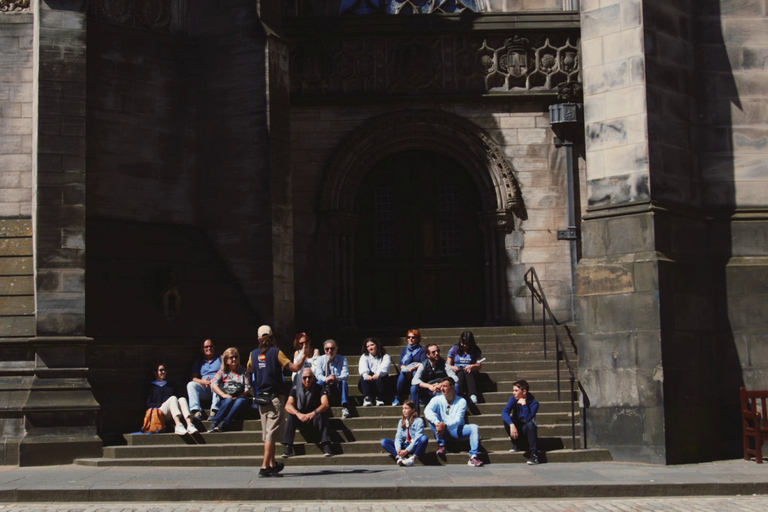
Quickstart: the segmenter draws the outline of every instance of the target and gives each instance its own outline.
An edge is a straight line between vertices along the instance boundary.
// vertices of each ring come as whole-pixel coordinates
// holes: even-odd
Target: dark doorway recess
[[[358,191],[355,202],[355,212],[359,217],[355,246],[355,300],[356,322],[359,327],[377,327],[481,325],[484,317],[483,244],[478,218],[481,207],[479,194],[468,173],[453,160],[433,152],[411,150],[395,154],[378,163],[365,178]]]

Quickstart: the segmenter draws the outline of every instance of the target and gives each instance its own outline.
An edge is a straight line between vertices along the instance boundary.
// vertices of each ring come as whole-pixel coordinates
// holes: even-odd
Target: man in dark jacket
[[[527,440],[530,453],[530,457],[527,464],[539,464],[537,442],[537,425],[535,417],[539,407],[539,403],[532,394],[529,394],[529,386],[526,380],[519,380],[513,384],[513,396],[509,401],[502,413],[505,429],[512,442],[511,452],[518,452],[518,442],[521,437]]]
[[[286,447],[282,457],[286,458],[294,455],[293,447],[296,428],[300,430],[304,438],[308,441],[318,439],[323,446],[324,455],[328,457],[333,456],[328,421],[328,413],[330,409],[329,392],[327,387],[318,384],[311,368],[304,368],[301,377],[301,385],[292,387],[284,409],[288,415],[285,433],[285,439],[283,443]]]
[[[458,383],[458,377],[445,359],[440,357],[440,348],[435,344],[429,344],[426,348],[426,353],[427,359],[420,364],[413,377],[411,389],[411,398],[418,408],[420,401],[426,404],[435,396],[441,393],[440,388],[440,384],[443,379],[448,377]]]

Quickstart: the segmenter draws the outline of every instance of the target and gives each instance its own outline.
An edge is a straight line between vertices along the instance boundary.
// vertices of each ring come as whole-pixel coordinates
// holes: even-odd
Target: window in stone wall
[[[457,187],[453,185],[442,185],[439,192],[440,240],[440,248],[441,256],[461,256],[461,251],[460,228],[459,224],[460,212],[460,195]]]
[[[396,228],[395,192],[393,187],[379,187],[375,189],[374,200],[375,236],[375,249],[377,257],[386,258],[391,258],[395,256],[397,243]]]

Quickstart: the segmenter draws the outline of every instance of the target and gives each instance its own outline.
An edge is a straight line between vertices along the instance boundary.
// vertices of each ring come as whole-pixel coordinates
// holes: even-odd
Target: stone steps
[[[526,462],[523,454],[507,452],[511,444],[504,430],[500,414],[511,395],[513,382],[525,377],[541,405],[537,418],[542,461],[561,462],[610,460],[610,454],[603,450],[573,450],[571,404],[567,369],[563,361],[560,365],[562,382],[561,394],[558,399],[554,339],[550,332],[548,343],[548,357],[545,361],[541,338],[541,327],[494,327],[473,329],[484,356],[489,358],[478,381],[480,392],[480,404],[468,404],[468,422],[480,426],[482,458],[485,462],[498,463]],[[79,459],[75,463],[94,466],[260,466],[263,447],[257,409],[253,408],[227,432],[207,434],[208,420],[197,425],[201,432],[193,436],[180,436],[170,433],[146,435],[124,435],[125,445],[104,447],[104,457],[100,459]],[[289,465],[350,464],[370,465],[393,464],[392,459],[381,449],[380,440],[385,437],[394,437],[397,423],[400,418],[400,408],[389,405],[363,407],[361,394],[357,385],[357,369],[360,342],[356,347],[341,352],[357,354],[348,357],[350,365],[350,418],[341,419],[341,406],[332,406],[330,423],[335,457],[324,457],[319,446],[304,439],[300,432],[296,432],[295,457],[290,459]],[[445,460],[437,458],[434,452],[437,445],[429,432],[430,444],[421,464],[467,464],[468,441],[453,443]],[[456,341],[462,329],[424,329],[422,343],[434,341],[439,342],[444,356]],[[380,336],[395,361],[406,342],[401,332],[390,337]],[[576,444],[580,444],[579,410],[576,402]],[[574,362],[577,356],[568,347],[569,354]],[[282,453],[282,445],[278,445],[278,455]]]

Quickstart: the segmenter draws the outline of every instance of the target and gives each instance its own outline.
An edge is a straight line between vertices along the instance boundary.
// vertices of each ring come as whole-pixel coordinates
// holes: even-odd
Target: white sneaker
[[[367,397],[365,397],[363,403],[363,407],[367,407],[372,405],[372,404],[371,400]]]
[[[376,402],[376,406],[384,406],[385,404],[385,402],[379,399],[377,399]]]
[[[415,461],[415,456],[410,456],[403,459],[402,460],[402,465],[406,467],[410,467],[414,465]]]
[[[187,433],[191,435],[196,434],[198,433],[198,429],[192,424],[189,424],[187,428]]]
[[[473,404],[477,404],[478,402],[478,397],[474,394],[470,396],[470,400],[471,400]]]
[[[180,424],[175,426],[175,433],[181,436],[183,436],[187,434],[187,428]]]
[[[396,463],[400,466],[405,466],[404,459],[399,456],[396,459]]]
[[[350,417],[351,415],[349,409],[345,407],[343,407],[342,410],[342,419],[345,419]]]

